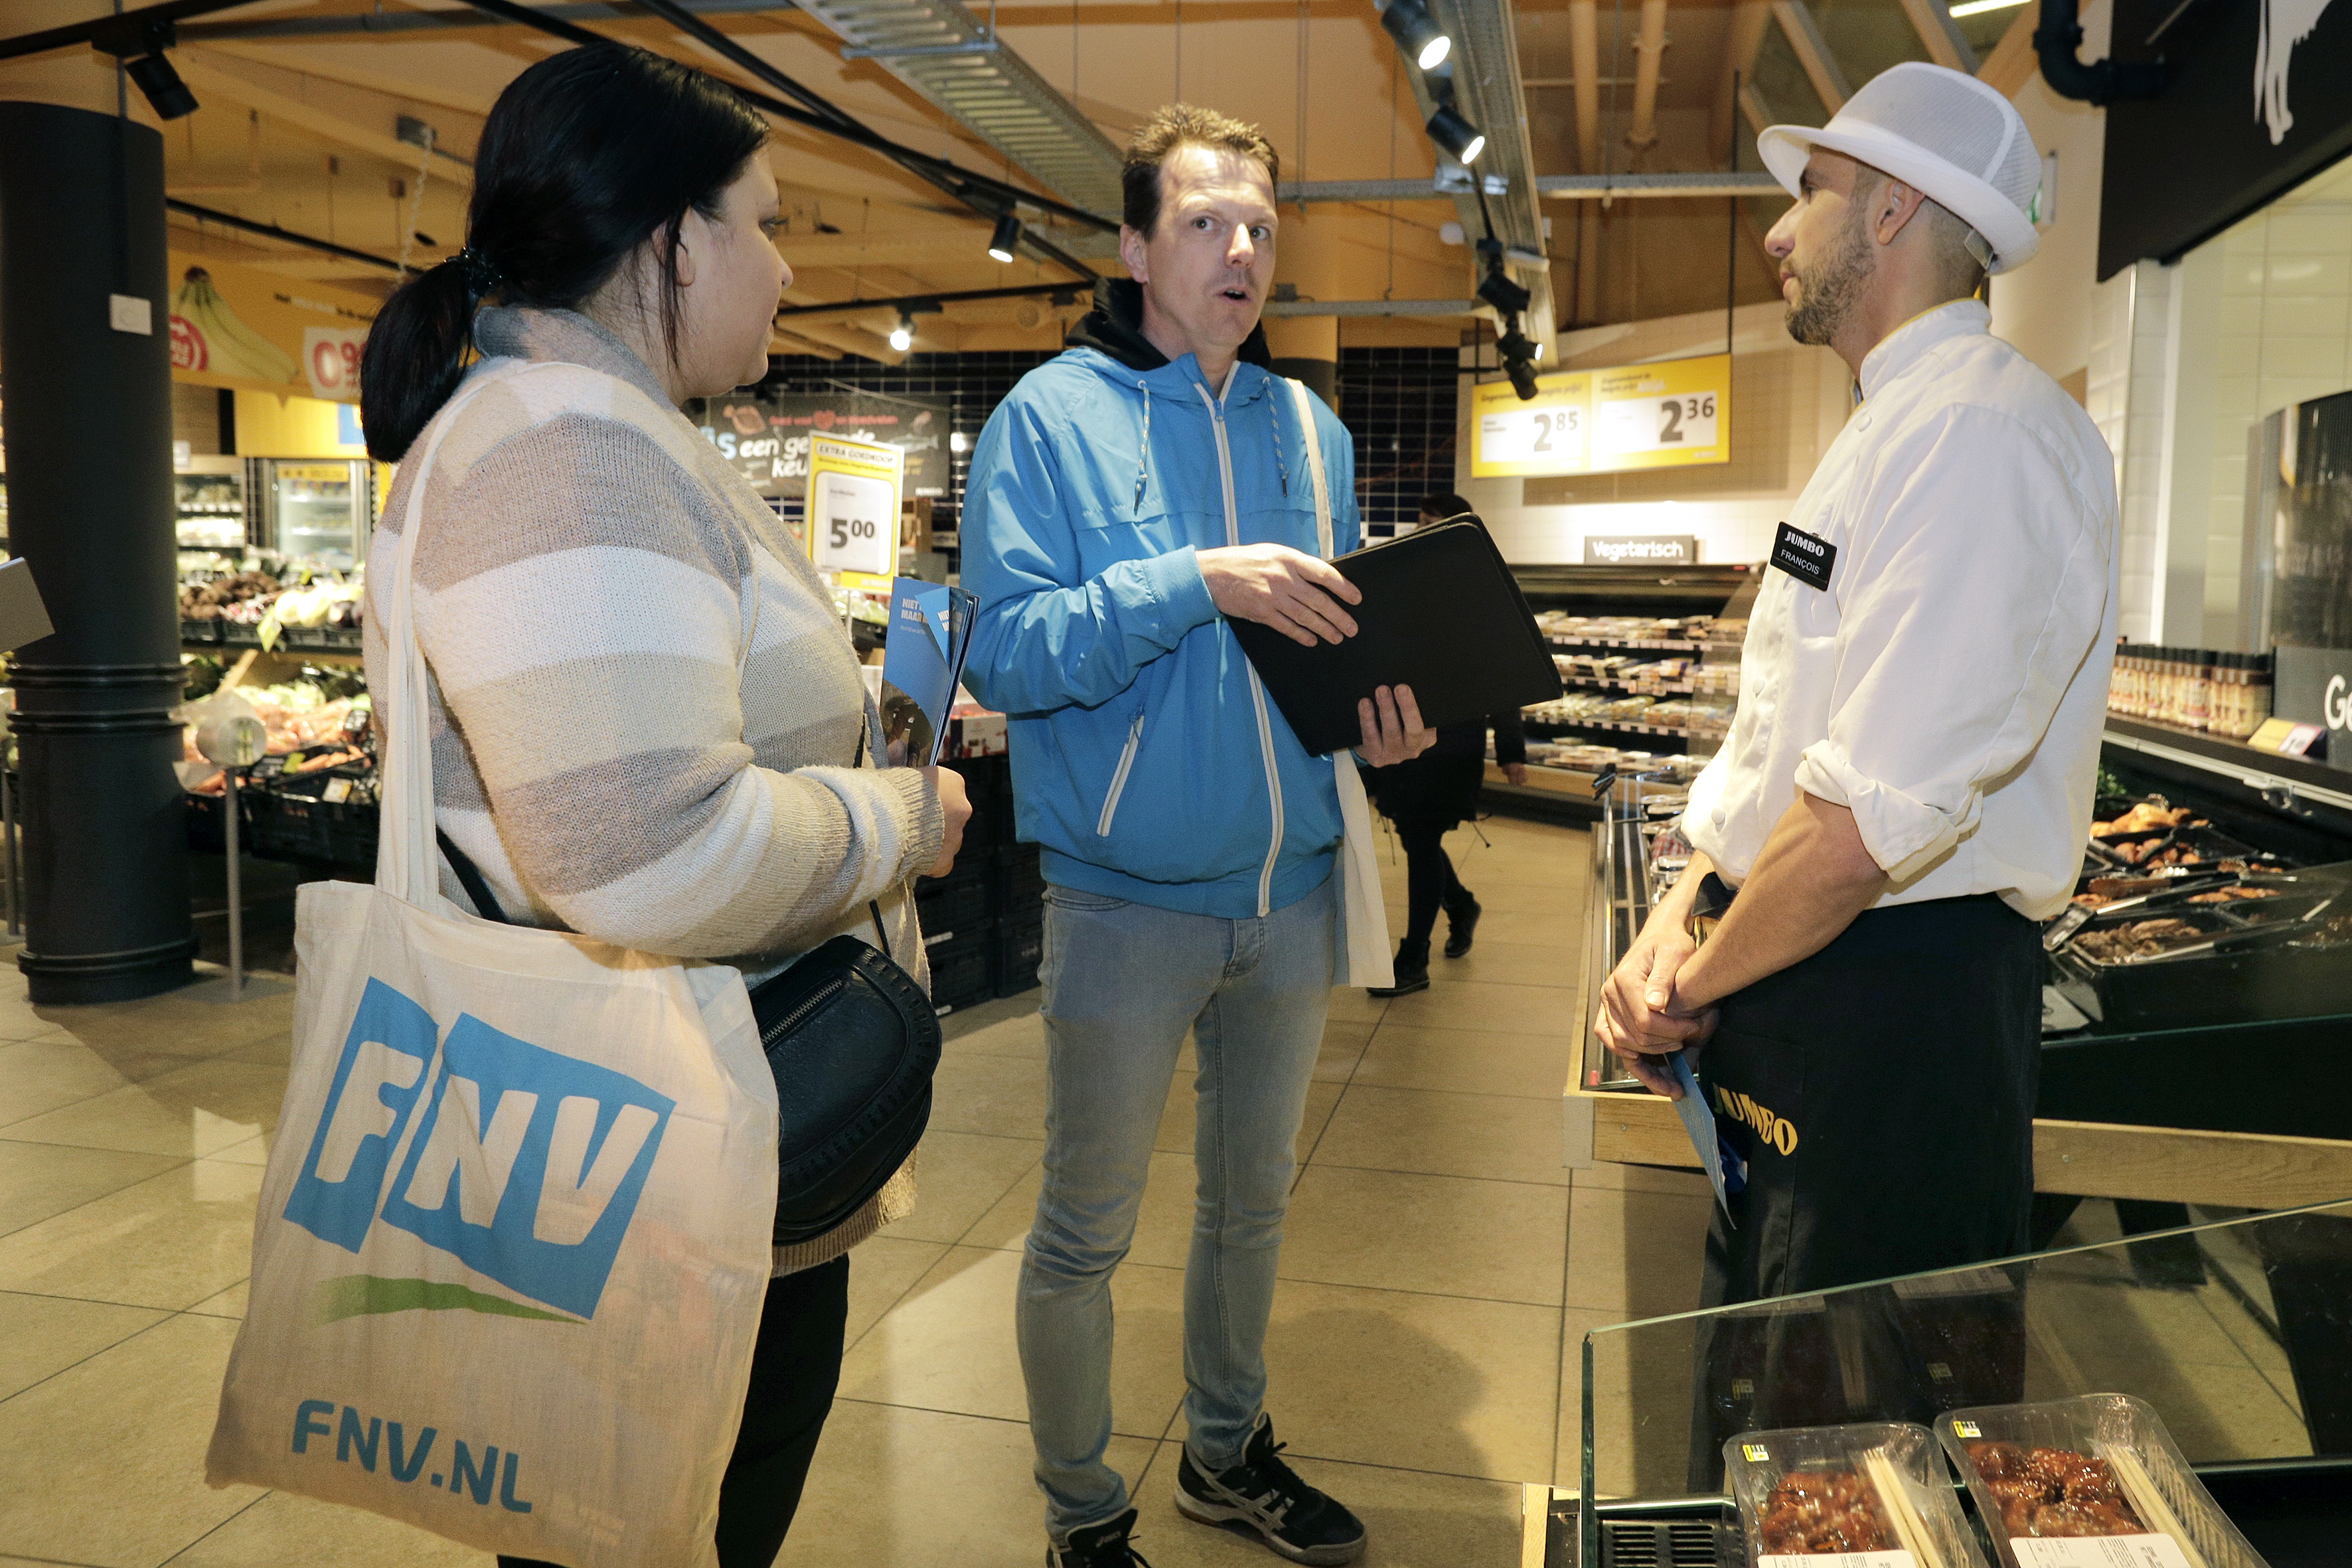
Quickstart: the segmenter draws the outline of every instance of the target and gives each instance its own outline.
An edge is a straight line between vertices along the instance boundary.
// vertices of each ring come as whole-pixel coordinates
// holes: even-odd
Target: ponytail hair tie
[[[467,246],[451,258],[451,262],[461,269],[470,292],[477,296],[486,295],[499,287],[504,280],[498,268],[481,253]]]

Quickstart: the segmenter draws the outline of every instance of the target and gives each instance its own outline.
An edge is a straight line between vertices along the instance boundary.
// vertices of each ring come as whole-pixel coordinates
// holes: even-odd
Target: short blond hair
[[[1179,103],[1161,107],[1134,133],[1122,161],[1123,222],[1148,238],[1155,229],[1162,201],[1160,173],[1167,159],[1181,146],[1196,145],[1253,158],[1265,165],[1270,184],[1278,184],[1279,157],[1269,139],[1256,127],[1216,110]]]

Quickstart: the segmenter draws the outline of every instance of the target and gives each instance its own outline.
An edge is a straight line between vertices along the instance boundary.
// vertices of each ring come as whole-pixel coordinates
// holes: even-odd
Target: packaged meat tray
[[[1742,1433],[1723,1444],[1727,1485],[1734,1497],[1753,1568],[1794,1568],[1828,1559],[1841,1568],[1984,1568],[1984,1559],[1958,1508],[1936,1438],[1927,1428],[1906,1423],[1871,1423]]]
[[[2213,1502],[2149,1406],[2128,1394],[2095,1394],[2069,1399],[1953,1411],[1938,1420],[1937,1434],[1960,1472],[2003,1568],[2267,1568],[2263,1560]]]

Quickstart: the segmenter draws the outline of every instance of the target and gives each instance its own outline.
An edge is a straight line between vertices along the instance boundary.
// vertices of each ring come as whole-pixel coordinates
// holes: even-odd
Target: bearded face
[[[1829,346],[1851,316],[1864,293],[1874,268],[1875,258],[1868,230],[1865,204],[1856,201],[1848,207],[1844,222],[1817,256],[1801,257],[1792,252],[1781,267],[1793,287],[1790,293],[1785,326],[1796,342],[1811,346]]]

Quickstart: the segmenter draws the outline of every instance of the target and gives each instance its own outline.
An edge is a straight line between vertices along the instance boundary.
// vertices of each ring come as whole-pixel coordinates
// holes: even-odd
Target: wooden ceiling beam
[[[1839,112],[1853,92],[1804,0],[1771,0],[1770,12],[1780,24],[1811,84],[1831,115]]]

